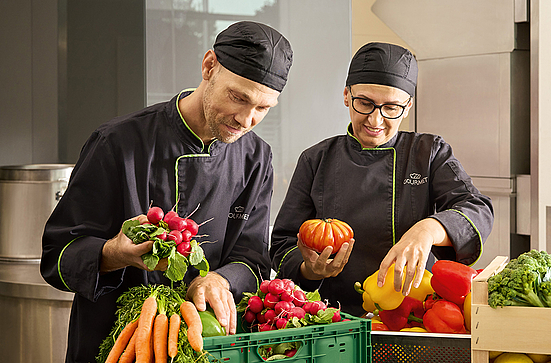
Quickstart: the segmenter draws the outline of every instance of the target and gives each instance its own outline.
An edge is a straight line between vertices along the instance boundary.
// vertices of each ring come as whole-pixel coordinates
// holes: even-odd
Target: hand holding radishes
[[[199,225],[189,218],[181,218],[175,211],[170,211],[165,215],[162,209],[158,207],[151,207],[148,211],[146,216],[141,216],[124,222],[121,232],[107,248],[108,255],[116,257],[108,260],[107,267],[116,265],[109,261],[117,262],[121,259],[132,259],[135,266],[149,270],[164,270],[166,277],[173,281],[179,281],[183,279],[190,264],[200,271],[201,276],[205,276],[209,270],[209,266],[202,249],[194,238],[197,234]],[[142,265],[136,261],[136,248],[130,246],[124,235],[133,244],[140,247]],[[134,252],[126,257],[123,252]],[[109,247],[120,247],[118,251]]]

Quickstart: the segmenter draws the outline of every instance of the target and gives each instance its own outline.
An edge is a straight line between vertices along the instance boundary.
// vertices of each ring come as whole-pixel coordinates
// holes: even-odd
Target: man
[[[490,198],[480,194],[446,142],[436,135],[399,131],[399,125],[412,107],[417,78],[417,63],[411,52],[397,45],[382,43],[369,43],[360,48],[351,61],[343,94],[345,106],[349,108],[350,120],[346,135],[335,136],[319,143],[304,151],[299,160],[273,229],[271,251],[272,265],[280,277],[295,279],[308,290],[319,288],[322,298],[328,299],[333,306],[342,306],[343,311],[356,315],[363,313],[361,296],[354,289],[354,282],[363,280],[378,270],[378,283],[383,285],[387,270],[394,264],[395,278],[393,282],[395,290],[407,295],[412,286],[419,286],[425,267],[430,268],[435,258],[455,260],[465,264],[474,264],[482,252],[482,245],[490,233],[493,221],[493,211]],[[347,222],[354,231],[354,239],[343,244],[339,252],[332,256],[332,247],[327,247],[320,255],[307,247],[296,238],[300,226],[305,220],[314,218],[335,218]]]
[[[201,65],[202,80],[197,89],[183,91],[168,102],[154,105],[132,114],[116,118],[99,127],[85,144],[66,191],[47,223],[44,232],[41,272],[46,281],[56,288],[76,292],[70,319],[67,362],[93,362],[100,344],[113,326],[117,297],[131,287],[143,284],[170,283],[160,271],[148,271],[140,256],[152,249],[151,242],[134,245],[121,231],[122,222],[137,216],[142,220],[151,203],[167,211],[175,206],[180,216],[186,216],[198,207],[192,218],[198,222],[209,221],[198,230],[210,242],[201,244],[212,271],[205,277],[200,277],[195,270],[189,269],[184,282],[189,284],[187,297],[202,311],[209,302],[227,332],[236,333],[235,303],[244,291],[255,291],[261,278],[268,278],[270,269],[267,249],[270,205],[273,179],[270,147],[251,131],[277,103],[277,99],[285,84],[292,61],[292,51],[289,42],[277,31],[263,24],[251,22],[238,22],[218,34],[213,49],[206,52]],[[166,268],[166,260],[159,267]]]

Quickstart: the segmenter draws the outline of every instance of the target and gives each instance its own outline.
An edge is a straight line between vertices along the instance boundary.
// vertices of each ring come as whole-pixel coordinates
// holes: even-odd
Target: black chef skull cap
[[[284,36],[274,29],[264,24],[250,21],[241,21],[233,24],[218,34],[213,47],[217,58],[221,65],[233,73],[281,92],[286,84],[288,73],[292,64],[293,54],[290,43]]]
[[[348,75],[346,82],[346,86],[357,84],[376,84],[389,86],[401,89],[406,92],[411,96],[414,96],[417,79],[418,68],[416,60],[412,53],[408,50],[400,46],[387,43],[374,42],[366,44],[359,49],[351,60]]]

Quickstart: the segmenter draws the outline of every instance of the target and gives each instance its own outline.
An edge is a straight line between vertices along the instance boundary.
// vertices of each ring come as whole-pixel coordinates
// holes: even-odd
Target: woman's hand
[[[344,268],[347,263],[354,244],[354,238],[347,242],[343,243],[340,249],[333,259],[329,258],[333,250],[331,246],[326,247],[320,254],[305,245],[304,244],[297,235],[298,239],[297,245],[303,257],[304,261],[300,267],[300,272],[305,279],[312,280],[320,280],[329,277],[337,276]]]
[[[237,313],[233,295],[230,291],[230,284],[225,278],[218,274],[211,271],[204,277],[198,276],[191,282],[187,291],[186,298],[194,303],[199,311],[205,311],[207,302],[212,308],[219,322],[226,330],[227,334],[235,334],[237,325]]]
[[[396,291],[402,290],[403,295],[408,295],[412,286],[417,287],[420,285],[431,249],[433,245],[442,246],[452,246],[451,242],[444,228],[436,219],[431,218],[427,218],[418,222],[407,231],[398,242],[389,251],[381,263],[379,268],[378,279],[378,285],[383,286],[385,282],[385,277],[390,266],[394,263],[395,275],[393,283]],[[408,266],[405,276],[404,283],[402,287],[405,266]]]

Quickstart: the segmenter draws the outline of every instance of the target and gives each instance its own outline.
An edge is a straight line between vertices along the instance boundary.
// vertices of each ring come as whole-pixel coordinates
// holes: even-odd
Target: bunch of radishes
[[[255,294],[245,293],[244,297],[238,307],[238,311],[244,311],[243,318],[246,322],[255,326],[260,331],[265,331],[310,325],[315,324],[324,324],[341,321],[340,309],[330,308],[327,304],[320,300],[319,292],[308,293],[297,287],[291,279],[276,279],[270,280],[266,280],[261,283],[259,289]]]
[[[171,210],[165,215],[163,211],[160,207],[151,207],[147,213],[147,218],[149,223],[168,230],[155,237],[157,237],[164,241],[170,240],[175,242],[177,251],[181,254],[187,257],[191,252],[191,239],[197,235],[199,226],[195,221],[189,218],[181,218],[176,212]]]

